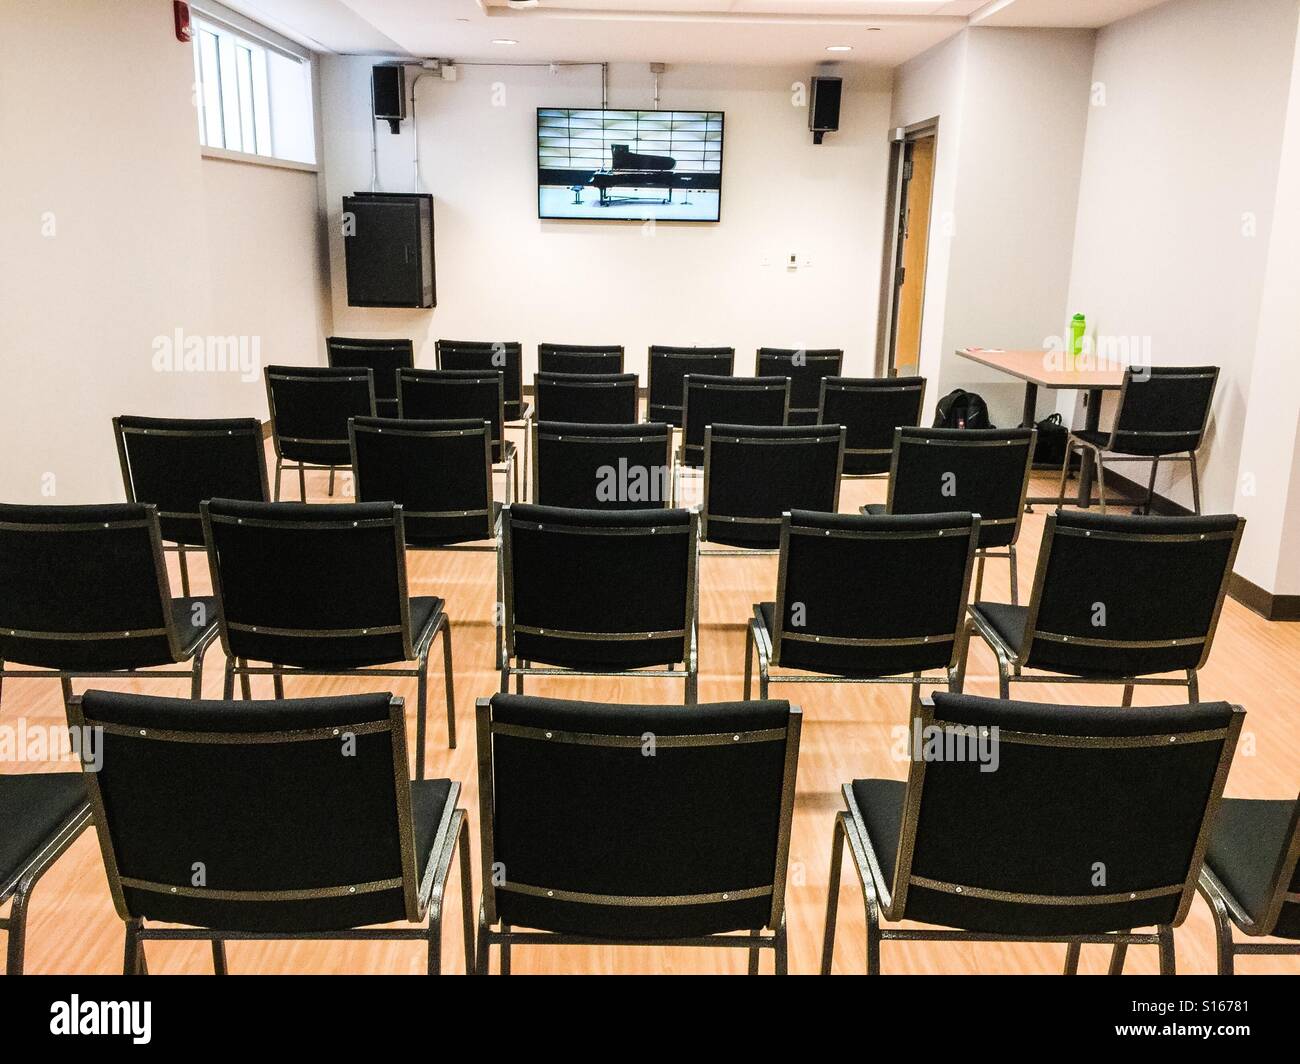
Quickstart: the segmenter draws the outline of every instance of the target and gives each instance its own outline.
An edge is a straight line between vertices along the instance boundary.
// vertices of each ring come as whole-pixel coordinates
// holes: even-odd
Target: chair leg
[[[139,920],[127,920],[125,924],[125,933],[123,974],[127,976],[148,974],[143,944],[138,936],[143,922]]]
[[[1147,495],[1140,511],[1143,515],[1150,515],[1152,505],[1154,498],[1154,490],[1160,458],[1157,456],[1152,459]]]
[[[684,705],[693,706],[698,704],[698,665],[688,661],[683,665],[686,671],[685,682]]]
[[[1131,707],[1134,693],[1134,684],[1124,684],[1122,707]]]
[[[214,966],[214,974],[220,976],[228,975],[228,970],[227,959],[224,941],[215,939],[211,942]]]
[[[273,686],[275,699],[279,700],[283,700],[285,696],[284,691],[284,679],[282,671],[277,671],[273,676]]]
[[[743,696],[746,701],[750,699],[752,684],[752,660],[755,649],[753,623],[746,624],[746,639],[745,652]]]
[[[523,496],[521,497],[523,501],[527,501],[527,496],[529,477],[529,452],[531,432],[530,429],[530,419],[526,419],[524,423],[523,464],[524,475],[523,478]]]
[[[1065,964],[1063,974],[1069,976],[1073,976],[1078,974],[1078,968],[1081,950],[1081,944],[1078,942],[1070,942],[1067,946]]]
[[[1159,974],[1171,976],[1176,974],[1175,945],[1172,925],[1161,925],[1157,927],[1159,955]]]
[[[1008,671],[1007,663],[999,657],[998,663],[999,681],[999,697],[1005,700],[1010,697],[1010,675]]]
[[[1008,547],[1009,565],[1010,594],[1011,604],[1015,605],[1019,605],[1018,585],[1018,559],[1015,545],[1013,544]]]
[[[748,951],[748,965],[747,974],[753,976],[759,974],[760,952],[759,946],[752,946]],[[758,930],[751,930],[750,934],[751,938],[757,938],[760,933]]]
[[[500,975],[507,976],[511,974],[511,944],[508,937],[500,943]],[[501,927],[503,934],[508,936],[510,929],[510,925],[502,922]]]
[[[187,557],[187,551],[182,548],[178,553],[178,557],[181,580],[182,595],[186,597],[190,597],[190,584]]]
[[[524,690],[524,675],[518,672],[515,677],[515,694],[522,695]],[[519,664],[521,668],[528,668],[528,661],[521,659]]]
[[[27,909],[31,884],[24,884],[13,894],[10,914],[8,920],[5,974],[15,976],[24,974]]]
[[[417,692],[416,753],[416,780],[424,780],[427,710],[427,677],[428,655],[427,648],[418,661]]]
[[[330,469],[328,485],[328,495],[333,498],[335,487],[335,482],[336,468],[331,464]]]
[[[234,683],[234,673],[235,661],[233,658],[227,657],[224,669],[223,682],[223,692],[222,696],[224,700],[231,700],[233,697]]]
[[[981,551],[977,557],[977,562],[975,583],[973,593],[974,601],[980,601],[985,564],[985,556]]]
[[[281,484],[283,468],[283,463],[282,459],[277,458],[275,469],[274,493],[273,497],[276,502],[281,501]]]
[[[1199,691],[1199,679],[1197,671],[1191,668],[1188,672],[1188,685],[1189,704],[1194,704],[1200,702]]]
[[[1216,938],[1217,974],[1221,976],[1230,976],[1235,974],[1235,953],[1232,934],[1232,926],[1226,907],[1222,899],[1202,891],[1211,908],[1214,918]]]
[[[473,969],[474,974],[484,976],[490,974],[490,946],[485,908],[481,900],[479,909],[478,926],[478,933],[475,943],[475,961]]]
[[[247,672],[241,672],[239,676],[240,681],[241,695],[244,700],[251,700],[251,681]],[[238,664],[240,668],[247,668],[247,659],[239,659]]]
[[[1195,452],[1189,452],[1189,456],[1194,505],[1193,510],[1196,515],[1201,515],[1201,504],[1199,478],[1198,464]]]
[[[950,681],[949,690],[953,693],[963,693],[971,640],[971,635],[974,627],[973,622],[968,619],[961,628],[956,656],[956,665]]]
[[[203,661],[206,648],[195,654],[192,664],[191,675],[191,700],[199,700],[202,695],[202,679]]]
[[[467,975],[473,975],[476,970],[471,858],[469,833],[467,818],[462,817],[458,838],[459,858],[460,866],[462,903],[463,944]]]
[[[448,749],[456,749],[456,728],[452,641],[451,622],[444,616],[443,627],[444,676],[448,737]]]
[[[1101,451],[1096,451],[1095,456],[1096,475],[1098,488],[1098,497],[1100,513],[1105,516],[1107,510],[1107,503],[1105,485],[1105,468],[1103,455]]]
[[[828,881],[827,906],[824,927],[821,975],[831,974],[836,926],[845,836],[845,813],[839,812],[836,817],[833,832],[831,863]]]
[[[306,492],[305,469],[303,465],[300,461],[297,466],[300,491],[300,501],[307,502]]]
[[[1067,481],[1074,445],[1074,438],[1068,436],[1058,490],[1057,507],[1065,505]]]
[[[1125,963],[1128,947],[1128,943],[1117,943],[1113,949],[1111,960],[1107,975],[1116,976],[1122,975]],[[1130,928],[1123,933],[1129,934]]]
[[[65,677],[61,677],[61,686],[65,707],[69,704],[74,694],[71,679]]]
[[[431,976],[441,975],[441,905],[437,905],[431,908],[426,936],[427,957],[426,966],[426,973]]]
[[[783,912],[781,923],[775,933],[775,964],[774,971],[777,976],[788,976],[788,946],[785,916]]]

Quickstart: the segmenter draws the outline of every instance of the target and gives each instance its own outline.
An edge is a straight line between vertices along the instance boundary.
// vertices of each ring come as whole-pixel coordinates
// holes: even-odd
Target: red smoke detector
[[[188,43],[192,40],[191,19],[189,4],[180,0],[173,0],[175,32],[178,42]]]

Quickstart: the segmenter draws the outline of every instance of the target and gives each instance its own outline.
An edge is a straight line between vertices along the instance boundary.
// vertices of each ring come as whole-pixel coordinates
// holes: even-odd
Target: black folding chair
[[[895,430],[899,427],[913,427],[920,424],[926,383],[922,377],[870,378],[827,377],[823,379],[817,423],[845,425],[846,431],[846,447],[844,476],[856,478],[870,477],[889,473]]]
[[[188,677],[194,698],[200,694],[204,654],[217,635],[216,604],[214,597],[171,597],[157,510],[153,505],[129,503],[82,506],[0,505],[0,677],[59,678],[65,700],[72,696],[72,679],[130,676],[151,677]],[[15,664],[29,667],[18,671],[4,667]]]
[[[504,605],[503,630],[497,630],[502,692],[508,691],[511,676],[515,677],[516,693],[523,694],[524,676],[627,676],[683,679],[686,705],[696,704],[698,680],[698,514],[688,510],[580,510],[517,504],[503,508],[500,588]]]
[[[156,505],[165,551],[174,550],[178,555],[183,595],[190,595],[187,553],[205,551],[199,507],[202,500],[219,497],[269,501],[262,426],[256,418],[224,419],[173,419],[122,415],[112,419],[127,501]]]
[[[967,629],[977,631],[997,656],[1000,696],[1008,697],[1011,683],[1111,683],[1124,685],[1123,705],[1130,706],[1134,685],[1187,686],[1190,702],[1199,702],[1198,671],[1208,659],[1245,521],[1235,516],[1139,517],[1061,511],[1047,517],[1029,606],[977,601],[970,608]]]
[[[734,347],[680,347],[651,345],[648,352],[647,393],[647,422],[666,422],[679,429],[683,426],[683,387],[685,375],[692,374],[731,376],[734,372]]]
[[[636,374],[598,374],[538,373],[534,379],[534,397],[538,420],[594,424],[621,424],[637,422],[638,410],[638,378]]]
[[[1300,955],[1300,856],[1300,800],[1257,800],[1224,798],[1215,821],[1200,876],[1199,890],[1214,912],[1219,975],[1234,975],[1236,955]],[[1235,942],[1234,925],[1250,939],[1272,937],[1283,942]]]
[[[538,373],[592,374],[620,374],[624,372],[624,348],[620,345],[582,345],[539,343],[538,348]]]
[[[501,506],[493,500],[491,424],[487,421],[356,418],[349,423],[357,502],[395,502],[401,504],[406,548],[496,551],[496,522]]]
[[[1010,602],[1019,603],[1016,549],[1032,471],[1037,430],[1024,428],[979,430],[900,428],[895,431],[887,504],[869,504],[861,508],[861,513],[919,514],[961,510],[980,514],[980,536],[974,596],[980,598],[986,558],[1008,558],[1010,569]]]
[[[842,787],[847,810],[836,815],[821,973],[831,973],[842,858],[846,839],[862,888],[866,912],[867,974],[879,974],[881,940],[984,942],[1055,942],[1067,944],[1065,974],[1076,974],[1082,944],[1112,945],[1111,974],[1121,974],[1129,944],[1157,944],[1161,974],[1175,974],[1174,931],[1188,913],[1244,714],[1227,702],[1129,710],[1021,703],[938,693],[915,708],[909,730],[909,780],[860,779]],[[934,928],[881,928],[881,920],[938,925]]]
[[[1057,503],[1063,504],[1073,450],[1090,451],[1096,462],[1100,511],[1106,513],[1105,464],[1147,461],[1151,463],[1148,493],[1140,511],[1150,512],[1159,462],[1189,462],[1195,514],[1202,512],[1196,453],[1204,439],[1219,373],[1219,367],[1130,367],[1126,370],[1113,426],[1110,432],[1075,430],[1068,436]]]
[[[470,370],[434,370],[411,369],[398,371],[399,417],[411,420],[460,420],[487,421],[491,427],[493,469],[504,474],[507,501],[519,498],[519,476],[515,443],[504,439],[505,413],[503,382],[499,373]]]
[[[500,946],[500,974],[510,974],[513,945],[580,944],[668,945],[747,949],[749,974],[757,974],[760,949],[774,950],[776,974],[787,974],[785,895],[801,721],[801,711],[785,702],[720,703],[693,707],[613,705],[501,695],[477,702],[482,885],[476,969],[487,975],[492,945]]]
[[[74,727],[102,729],[104,752],[101,770],[85,772],[114,907],[125,925],[124,974],[148,974],[143,943],[150,940],[210,941],[216,975],[228,974],[225,942],[248,940],[400,940],[425,942],[429,975],[440,973],[442,904],[452,860],[459,845],[467,972],[473,965],[472,892],[468,833],[456,780],[408,780],[403,703],[387,693],[289,700],[252,707],[245,702],[179,700],[89,690],[68,707]],[[427,928],[371,926],[428,920]]]
[[[202,509],[225,661],[224,698],[232,698],[234,679],[239,675],[243,697],[250,698],[249,676],[272,675],[276,699],[283,699],[284,675],[325,676],[416,677],[418,685],[416,755],[417,777],[424,776],[428,655],[435,636],[442,631],[449,749],[455,747],[455,714],[450,623],[441,598],[408,596],[402,508],[390,502],[345,504],[249,503],[211,499]],[[416,669],[390,666],[416,660]],[[265,662],[266,667],[250,666],[248,661]]]
[[[923,685],[956,685],[965,606],[979,531],[979,516],[966,513],[907,516],[864,516],[796,511],[786,515],[782,525],[776,602],[756,603],[747,632],[744,689],[747,699],[751,688],[753,655],[757,649],[760,698],[766,698],[770,683],[856,683],[909,685],[915,702]],[[772,676],[771,666],[799,671]]]
[[[376,412],[379,416],[392,417],[398,416],[396,376],[397,370],[415,366],[412,340],[403,338],[381,339],[341,337],[333,336],[326,339],[328,365],[334,367],[370,368],[373,373]]]
[[[840,480],[845,434],[842,426],[778,426],[772,427],[714,424],[705,429],[704,483],[701,534],[703,541],[736,549],[703,551],[708,554],[748,555],[757,552],[776,553],[780,545],[783,515],[793,509],[835,513],[838,509]]]
[[[539,505],[584,509],[662,509],[671,505],[672,427],[665,423],[640,423],[597,425],[543,421],[534,423],[532,499]]]
[[[0,774],[0,906],[10,903],[8,916],[0,918],[0,931],[6,932],[7,940],[5,975],[24,974],[27,914],[32,893],[42,877],[91,822],[91,811],[81,774],[73,772]]]
[[[753,426],[784,426],[788,421],[790,386],[788,378],[761,378],[688,374],[684,379],[683,390],[684,421],[674,486],[676,490],[683,468],[702,469],[704,463],[705,433],[708,426],[716,423]]]
[[[524,443],[523,465],[527,469],[529,458],[527,450],[530,424],[535,418],[534,407],[523,398],[523,374],[522,347],[519,342],[437,340],[436,345],[437,368],[447,370],[495,371],[502,375],[505,425],[523,429]]]
[[[791,403],[788,423],[801,425],[818,423],[822,379],[829,377],[839,377],[842,371],[844,352],[839,349],[792,349],[763,347],[757,350],[755,375],[761,377],[788,377],[791,382]]]
[[[329,469],[328,493],[333,496],[336,470],[351,461],[346,423],[353,416],[374,416],[376,412],[373,373],[369,368],[266,366],[264,371],[276,463],[274,499],[281,499],[281,475],[287,463],[297,467],[301,501],[306,502],[305,469]]]

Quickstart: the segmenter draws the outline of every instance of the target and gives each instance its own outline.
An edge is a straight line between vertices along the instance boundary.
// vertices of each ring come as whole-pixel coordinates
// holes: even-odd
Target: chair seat
[[[0,901],[12,894],[22,874],[65,822],[87,803],[85,781],[81,772],[0,774]]]
[[[1107,431],[1085,430],[1072,430],[1073,437],[1102,451],[1113,454],[1141,457],[1160,457],[1177,454],[1186,454],[1189,448],[1189,440],[1193,439],[1194,434],[1190,433],[1172,439],[1148,436],[1143,437],[1134,435],[1132,446],[1110,447],[1111,432]]]
[[[417,876],[422,879],[431,861],[436,858],[434,847],[452,789],[452,781],[447,779],[410,780],[410,790],[413,834]]]
[[[854,801],[865,825],[871,846],[875,853],[886,888],[892,891],[899,836],[902,828],[906,790],[906,782],[881,779],[862,779],[853,781],[851,787]]]
[[[192,656],[203,637],[217,625],[217,607],[215,597],[205,596],[193,596],[191,597],[176,597],[171,600],[171,621],[173,628],[177,631],[184,658]],[[201,604],[203,608],[199,615],[204,623],[200,625],[194,624],[196,613],[194,609],[196,604]]]
[[[532,415],[532,404],[525,399],[518,402],[506,401],[504,414],[506,422],[512,424],[525,421]]]
[[[881,516],[887,514],[887,505],[878,503],[870,503],[860,507],[860,513],[871,516]]]
[[[1296,802],[1287,800],[1253,800],[1224,798],[1206,852],[1206,863],[1230,894],[1256,923],[1265,916],[1280,855],[1289,842],[1289,832]]]
[[[432,596],[411,597],[409,604],[412,631],[415,645],[419,646],[427,640],[434,625],[442,613],[445,602],[440,597]]]
[[[405,543],[408,549],[432,549],[464,543],[472,543],[490,539],[490,535],[478,534],[452,535],[452,534],[425,536],[412,531],[423,525],[423,521],[407,516],[405,523],[406,532]],[[492,527],[495,529],[499,520],[503,504],[495,501],[492,504]],[[481,528],[482,516],[471,519],[453,519],[459,521],[473,520]]]
[[[1009,650],[1017,652],[1022,644],[1029,611],[1027,607],[993,602],[976,602],[971,609],[990,627]]]
[[[492,444],[492,461],[494,466],[502,465],[515,455],[516,451],[516,445],[511,441],[507,440],[503,440]]]

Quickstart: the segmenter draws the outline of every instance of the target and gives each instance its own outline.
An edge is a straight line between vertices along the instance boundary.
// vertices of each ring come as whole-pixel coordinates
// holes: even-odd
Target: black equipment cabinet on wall
[[[430,308],[436,306],[434,251],[433,196],[424,194],[378,193],[357,193],[343,199],[347,291],[349,306],[375,307]]]

